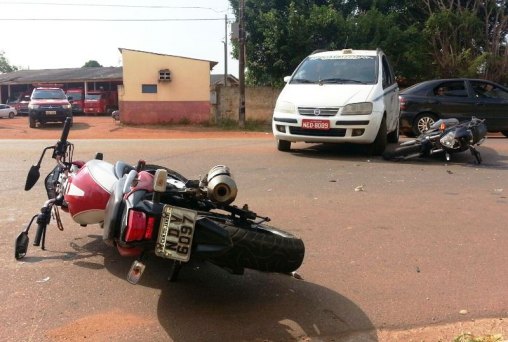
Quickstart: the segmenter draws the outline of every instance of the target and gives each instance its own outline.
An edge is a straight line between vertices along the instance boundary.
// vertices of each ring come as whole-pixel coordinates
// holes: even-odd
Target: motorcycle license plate
[[[309,129],[322,130],[326,130],[330,129],[330,122],[327,120],[319,120],[307,119],[303,119],[302,122],[302,128]]]
[[[45,111],[46,115],[56,115],[56,111],[46,111],[46,113]]]
[[[179,207],[174,207],[166,204],[163,209],[157,242],[155,250],[155,255],[165,258],[185,262],[189,261],[191,253],[192,241],[195,229],[195,223],[198,212]]]

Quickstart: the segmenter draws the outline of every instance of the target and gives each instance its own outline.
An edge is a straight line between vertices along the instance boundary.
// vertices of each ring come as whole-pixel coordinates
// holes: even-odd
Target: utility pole
[[[244,0],[240,0],[240,4],[239,13],[240,17],[239,24],[239,127],[244,129],[245,125],[245,77],[244,73],[245,65],[244,67],[245,57],[245,26],[244,17],[245,5]]]
[[[224,86],[227,86],[228,70],[227,65],[228,67],[228,61],[227,63],[228,58],[227,53],[228,33],[227,26],[228,25],[227,18],[227,13],[225,16],[225,29],[224,48]]]

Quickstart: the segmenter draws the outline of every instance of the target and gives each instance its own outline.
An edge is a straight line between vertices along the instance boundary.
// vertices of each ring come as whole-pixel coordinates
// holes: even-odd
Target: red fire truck
[[[97,115],[100,114],[107,114],[111,115],[113,111],[118,109],[118,93],[115,91],[104,91],[90,91],[85,95],[84,106],[84,113],[88,115],[89,114]]]
[[[66,95],[67,95],[72,106],[73,115],[74,114],[80,114],[84,113],[84,105],[85,97],[84,90],[81,88],[77,88],[73,89],[69,89],[66,91]]]

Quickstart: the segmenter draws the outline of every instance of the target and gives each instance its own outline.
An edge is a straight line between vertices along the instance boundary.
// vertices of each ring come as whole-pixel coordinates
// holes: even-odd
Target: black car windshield
[[[301,83],[340,84],[375,84],[377,76],[376,69],[376,56],[367,56],[339,55],[333,56],[327,55],[325,56],[309,56],[299,67],[295,73],[290,83],[295,84]]]
[[[66,99],[66,96],[62,89],[54,89],[56,90],[51,89],[46,89],[42,90],[35,90],[32,96],[32,99],[57,99],[59,100]]]
[[[83,98],[81,93],[74,93],[70,92],[72,93],[67,93],[67,96],[72,97],[72,100],[82,100],[82,98]]]
[[[101,96],[101,94],[86,94],[85,96],[85,100],[100,100]]]

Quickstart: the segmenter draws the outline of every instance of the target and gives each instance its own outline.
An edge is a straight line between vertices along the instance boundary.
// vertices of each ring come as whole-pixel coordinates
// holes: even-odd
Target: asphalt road
[[[0,341],[149,341],[290,341],[294,340],[375,341],[408,340],[426,329],[452,323],[455,328],[488,321],[488,329],[507,329],[508,309],[508,232],[506,225],[508,218],[508,139],[492,136],[479,148],[485,162],[478,167],[468,152],[457,156],[451,162],[435,159],[396,163],[365,155],[362,150],[354,147],[295,144],[292,153],[277,152],[272,137],[243,138],[128,140],[73,140],[71,131],[70,140],[76,144],[75,159],[87,159],[102,151],[107,161],[123,160],[135,164],[138,158],[172,168],[191,178],[204,174],[213,164],[229,165],[240,189],[236,204],[248,203],[251,209],[271,217],[273,225],[301,236],[306,244],[306,258],[298,272],[304,280],[281,275],[248,271],[242,276],[235,276],[208,264],[193,264],[183,269],[178,282],[168,284],[166,263],[151,258],[140,285],[133,286],[124,279],[133,259],[124,259],[102,242],[100,226],[80,227],[64,215],[64,232],[58,231],[53,221],[47,236],[47,251],[30,246],[28,254],[21,263],[13,258],[14,239],[45,200],[41,180],[31,192],[23,192],[26,173],[31,164],[36,162],[43,147],[52,144],[55,140],[0,140],[0,205],[2,209],[0,245],[2,309],[0,313]],[[441,329],[438,337],[450,340],[462,331]],[[48,157],[41,170],[43,175],[54,165]]]

